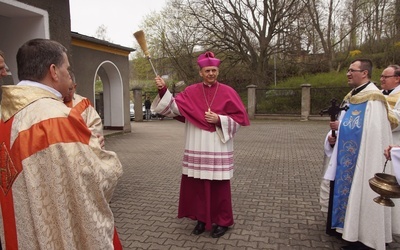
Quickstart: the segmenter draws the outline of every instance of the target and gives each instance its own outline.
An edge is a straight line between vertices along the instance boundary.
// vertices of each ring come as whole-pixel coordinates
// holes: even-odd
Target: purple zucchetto
[[[221,62],[219,59],[214,57],[214,53],[209,51],[208,51],[203,54],[202,54],[198,57],[197,62],[200,68],[206,67],[208,66],[212,66],[219,67],[219,66]]]

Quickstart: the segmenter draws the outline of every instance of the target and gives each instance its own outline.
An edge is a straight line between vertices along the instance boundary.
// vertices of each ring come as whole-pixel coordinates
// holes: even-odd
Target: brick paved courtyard
[[[111,205],[115,217],[116,225],[125,249],[277,249],[281,250],[304,249],[338,249],[345,244],[341,240],[325,235],[325,215],[320,211],[318,202],[322,160],[323,155],[322,146],[328,127],[327,121],[310,121],[306,122],[283,120],[253,120],[250,127],[242,127],[235,139],[235,168],[234,177],[231,182],[235,224],[222,238],[214,239],[206,232],[199,236],[191,235],[192,230],[196,223],[188,219],[176,219],[181,171],[180,167],[183,150],[184,125],[173,120],[154,120],[147,122],[132,122],[132,133],[108,135],[106,139],[106,148],[117,153],[124,167],[124,174],[117,187]],[[387,249],[400,249],[400,237],[395,235],[394,240]]]

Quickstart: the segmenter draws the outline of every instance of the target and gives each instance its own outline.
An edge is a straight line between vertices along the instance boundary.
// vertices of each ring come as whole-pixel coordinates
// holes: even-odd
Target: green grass
[[[271,86],[267,89],[260,89],[256,90],[257,96],[257,102],[256,113],[261,114],[299,114],[301,111],[301,85],[306,84],[311,84],[311,114],[318,115],[320,111],[330,106],[330,100],[333,99],[341,100],[351,89],[347,83],[346,70],[342,70],[341,72],[335,72],[323,73],[312,75],[307,75],[289,78],[283,81],[277,82],[277,86]],[[379,80],[382,69],[373,69],[372,82],[376,82],[378,87],[381,85]],[[282,94],[284,93],[291,93],[289,94]]]
[[[323,73],[312,75],[307,75],[289,78],[283,81],[278,81],[276,88],[299,88],[303,84],[311,84],[311,86],[316,88],[321,87],[347,87],[347,78],[346,76],[347,70],[344,70],[340,72],[333,72]],[[379,85],[380,83],[379,79],[383,69],[373,69],[372,81]]]

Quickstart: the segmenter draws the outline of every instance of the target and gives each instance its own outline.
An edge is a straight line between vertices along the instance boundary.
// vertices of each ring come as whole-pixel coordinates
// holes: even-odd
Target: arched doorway
[[[93,84],[95,85],[97,76],[100,78],[103,85],[103,91],[101,103],[97,103],[95,96],[93,96],[95,101],[96,100],[94,105],[101,115],[103,119],[104,128],[106,129],[110,128],[115,129],[123,128],[124,124],[123,86],[122,78],[117,66],[113,62],[109,61],[105,61],[100,64],[96,70],[96,74],[94,78]],[[103,110],[99,110],[99,106],[103,108]],[[93,85],[94,92],[96,91]],[[95,95],[97,93],[92,93]]]
[[[121,130],[125,132],[131,132],[131,127],[129,109],[129,54],[133,49],[124,47],[94,38],[71,32],[71,43],[72,59],[71,63],[77,79],[78,85],[77,93],[84,96],[88,97],[96,108],[103,120],[104,129],[111,130]],[[96,81],[101,78],[101,96],[99,99],[95,94],[100,91],[96,89]]]

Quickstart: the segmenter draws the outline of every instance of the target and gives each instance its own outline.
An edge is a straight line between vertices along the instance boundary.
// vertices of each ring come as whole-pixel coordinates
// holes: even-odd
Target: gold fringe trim
[[[395,93],[397,94],[387,95],[385,96],[388,103],[391,108],[392,109],[393,109],[397,102],[400,98],[400,92]]]
[[[379,90],[371,90],[369,91],[363,91],[354,96],[351,96],[351,92],[350,92],[345,96],[344,100],[346,101],[346,100],[351,104],[358,104],[363,103],[367,101],[381,101],[385,105],[387,113],[387,116],[392,130],[398,126],[399,122],[396,117],[392,111],[392,108],[390,107],[386,98]]]

